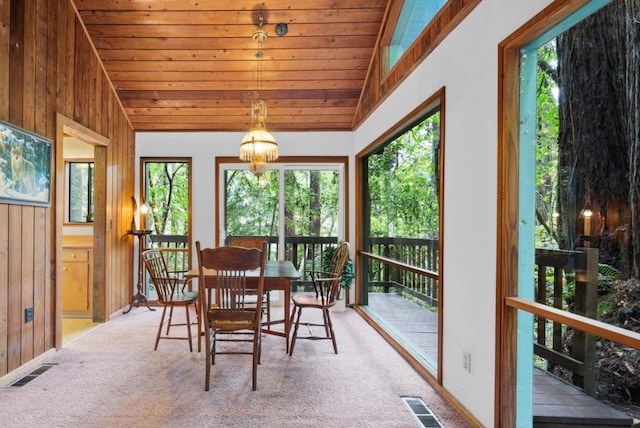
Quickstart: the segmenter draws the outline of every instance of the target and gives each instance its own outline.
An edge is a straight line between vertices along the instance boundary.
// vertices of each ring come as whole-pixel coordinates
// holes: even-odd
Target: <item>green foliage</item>
[[[557,227],[557,221],[558,209],[557,205],[558,193],[558,135],[559,131],[557,70],[557,56],[555,39],[538,49],[538,70],[537,74],[536,115],[537,126],[536,145],[536,217],[537,221],[535,242],[536,247],[557,248],[559,239]]]
[[[602,263],[598,263],[598,274],[599,280],[605,281],[609,281],[613,280],[618,279],[619,275],[620,275],[620,271],[610,265]]]
[[[348,256],[344,267],[342,272],[342,276],[340,282],[340,287],[343,289],[350,289],[352,285],[355,275],[353,266],[353,262],[350,256]],[[337,248],[335,245],[326,247],[322,256],[322,269],[326,271],[328,270],[331,264],[331,260]]]
[[[252,236],[277,235],[279,224],[278,191],[279,175],[278,171],[270,170],[265,173],[263,180],[259,180],[249,171],[245,169],[237,170],[227,170],[225,174],[226,187],[225,185],[226,196],[225,219],[227,235]]]
[[[154,234],[171,234],[184,235],[188,234],[189,180],[189,174],[188,163],[178,162],[146,162],[145,167],[146,202],[151,208],[151,212],[147,215],[146,228],[154,230]]]
[[[287,236],[337,236],[338,228],[339,174],[337,170],[298,170],[284,170],[284,185],[283,196],[284,200],[285,226]],[[279,204],[280,190],[279,170],[267,170],[264,180],[257,180],[248,170],[226,170],[226,235],[278,235],[279,230],[280,212]]]
[[[370,204],[370,220],[371,236],[437,237],[439,226],[439,197],[440,113],[436,112],[389,143],[377,154],[368,157],[368,185]]]

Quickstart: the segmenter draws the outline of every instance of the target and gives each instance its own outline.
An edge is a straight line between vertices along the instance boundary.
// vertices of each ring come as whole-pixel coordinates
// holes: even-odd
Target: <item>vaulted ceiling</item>
[[[268,105],[267,127],[271,131],[320,130],[351,130],[356,124],[357,111],[389,0],[269,0],[253,3],[237,0],[72,0],[135,131],[246,131],[251,123],[251,101],[258,97],[258,66],[262,69],[259,95]],[[262,45],[263,59],[255,58],[260,46],[252,37],[261,20],[268,37]]]

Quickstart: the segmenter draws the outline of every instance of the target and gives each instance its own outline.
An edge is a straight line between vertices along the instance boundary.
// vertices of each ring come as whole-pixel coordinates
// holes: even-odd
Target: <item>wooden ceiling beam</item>
[[[245,71],[250,68],[255,69],[255,62],[239,61],[105,61],[104,65],[110,74],[118,72],[231,72]],[[314,71],[320,68],[324,70],[349,70],[366,72],[368,65],[368,59],[328,59],[319,57],[312,60],[299,60],[293,61],[287,60],[267,61],[262,65],[263,73],[276,72],[305,71]]]
[[[104,49],[99,52],[101,59],[106,63],[113,61],[151,61],[170,62],[187,61],[195,63],[200,62],[238,62],[255,61],[254,57],[241,50],[211,49],[195,49],[191,50],[175,49],[145,50],[134,44],[126,49]],[[370,62],[371,47],[349,47],[337,49],[332,48],[294,49],[265,49],[263,60],[266,64],[273,61],[304,60],[323,58],[329,61],[337,61],[353,59],[363,59]],[[197,67],[198,63],[193,65]]]
[[[250,37],[238,38],[167,38],[155,37],[141,38],[119,37],[106,37],[93,40],[97,51],[105,49],[131,49],[133,44],[139,48],[164,50],[169,49],[199,50],[206,49],[245,50],[252,52],[256,52],[256,44]],[[269,39],[264,51],[267,52],[271,49],[294,49],[337,48],[372,47],[377,37],[369,35],[363,36],[343,36],[309,37],[289,38],[285,37]],[[249,54],[246,59],[253,58]]]
[[[255,70],[243,71],[195,71],[191,72],[181,71],[177,72],[169,71],[116,71],[108,70],[112,81],[117,87],[122,82],[131,82],[142,81],[150,84],[164,82],[195,82],[210,82],[214,80],[224,81],[226,85],[234,87],[238,82],[248,82],[254,89],[256,85],[257,74]],[[354,70],[307,70],[301,74],[299,70],[283,71],[266,71],[262,73],[263,87],[271,87],[276,80],[287,81],[291,83],[297,81],[310,82],[324,80],[363,80],[367,70],[359,69]],[[315,82],[310,86],[316,86]]]
[[[97,25],[87,25],[87,29],[91,37],[96,40],[105,37],[187,37],[200,38],[213,37],[236,38],[246,38],[250,39],[256,27],[255,25],[226,25],[222,24],[214,25],[207,24],[197,25],[188,24],[184,25],[108,25],[101,24]],[[325,23],[300,24],[290,25],[287,37],[334,36],[361,35],[370,35],[377,36],[380,26],[380,22],[349,22],[347,23],[334,23],[330,26]],[[277,37],[273,30],[267,29],[269,39]]]
[[[191,91],[218,91],[223,90],[241,92],[252,91],[256,90],[256,81],[228,81],[166,82],[130,81],[113,81],[114,88],[118,91],[127,90],[154,91],[176,90]],[[343,80],[286,81],[273,81],[263,84],[264,89],[259,92],[263,93],[267,90],[273,91],[318,90],[349,89],[361,91],[362,80]]]
[[[199,0],[195,1],[177,0],[118,0],[73,0],[78,10],[135,11],[188,11],[192,10],[205,11],[233,11],[252,12],[255,6],[248,7],[238,0]],[[261,9],[274,10],[296,10],[335,9],[383,8],[386,6],[387,0],[342,0],[338,1],[332,0],[269,0],[268,8],[264,5]]]
[[[167,108],[125,108],[126,113],[137,116],[204,116],[208,115],[225,116],[241,116],[250,114],[250,103],[247,102],[238,107],[227,107],[226,105],[222,107],[195,107],[187,108],[183,107]],[[313,116],[318,115],[320,110],[315,106],[303,107],[305,106],[278,107],[267,101],[269,119],[273,116]],[[354,114],[354,106],[345,106],[343,107],[332,107],[329,114],[345,116]]]
[[[180,100],[166,99],[146,100],[136,99],[123,101],[123,106],[128,110],[139,109],[184,109],[207,108],[225,108],[230,109],[241,108],[245,108],[249,105],[247,100],[226,99],[204,100]],[[308,108],[312,107],[319,108],[332,108],[355,107],[357,104],[357,98],[328,99],[313,98],[303,99],[268,99],[268,105],[269,109],[280,108]]]
[[[79,10],[80,15],[85,25],[179,25],[187,23],[191,25],[257,25],[257,20],[249,13],[244,13],[237,11],[120,11]],[[298,10],[271,10],[270,14],[273,18],[264,22],[269,26],[278,23],[287,23],[292,26],[307,23],[346,23],[381,22],[381,16],[384,9],[374,8],[367,8],[363,9],[315,9],[305,10],[303,14]]]
[[[202,90],[192,91],[181,91],[177,90],[165,91],[158,91],[124,90],[118,91],[118,95],[124,103],[127,100],[158,100],[162,99],[179,100],[244,100],[246,91],[239,91],[235,90],[225,91]],[[286,99],[323,99],[328,100],[350,98],[359,98],[360,93],[360,89],[343,90],[331,90],[327,89],[315,90],[310,90],[282,90],[278,91],[270,90],[265,90],[261,91],[261,95],[265,100]]]

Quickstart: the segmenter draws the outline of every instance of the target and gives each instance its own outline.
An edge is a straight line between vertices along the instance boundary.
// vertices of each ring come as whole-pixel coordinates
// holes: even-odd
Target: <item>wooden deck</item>
[[[438,325],[437,314],[420,307],[416,304],[393,293],[370,293],[368,309],[378,318],[385,321],[385,326],[390,330],[409,347],[429,363],[435,371],[437,367]]]
[[[534,369],[534,391],[533,426],[537,428],[560,427],[566,428],[581,427],[631,427],[634,423],[633,419],[621,412],[587,395],[581,390],[539,369]]]
[[[583,427],[631,427],[634,423],[633,419],[621,412],[587,395],[577,388],[536,368],[534,372],[533,405],[533,427],[540,428],[560,427],[564,428]],[[387,328],[393,332],[396,337],[407,342],[409,348],[419,354],[435,368],[437,361],[437,315],[393,293],[370,293],[368,309],[376,318],[385,320]]]

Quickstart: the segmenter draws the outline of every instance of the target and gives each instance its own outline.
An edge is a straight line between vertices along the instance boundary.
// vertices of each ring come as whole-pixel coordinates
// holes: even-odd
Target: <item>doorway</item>
[[[104,242],[106,215],[106,150],[109,140],[89,129],[61,115],[57,115],[55,172],[55,221],[54,246],[56,264],[55,271],[55,344],[58,349],[68,342],[68,339],[78,336],[106,319],[104,300],[106,278],[104,277],[105,253],[95,248],[95,242]],[[82,216],[72,215],[80,205],[86,212]]]

